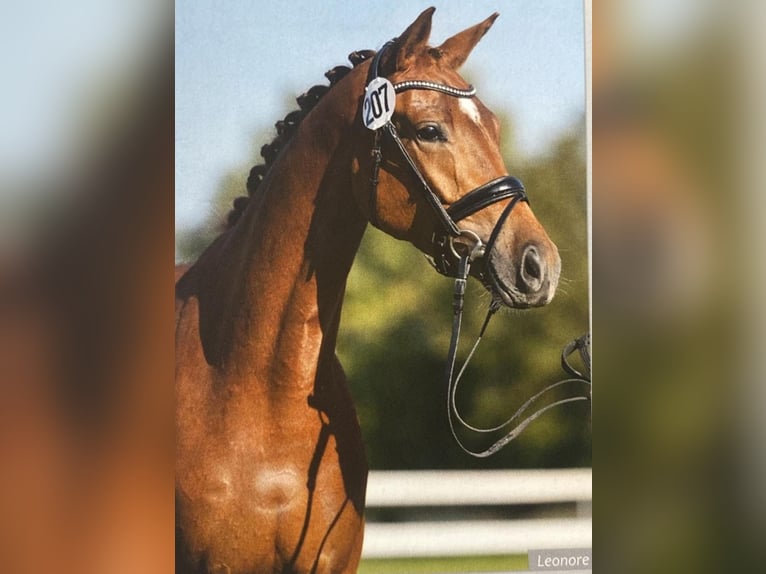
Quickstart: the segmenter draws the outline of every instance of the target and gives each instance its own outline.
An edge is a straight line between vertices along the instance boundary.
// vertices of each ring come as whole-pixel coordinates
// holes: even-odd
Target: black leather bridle
[[[460,415],[455,398],[458,384],[482,337],[492,316],[502,306],[497,298],[492,301],[478,338],[456,377],[455,366],[462,321],[466,284],[472,262],[483,259],[486,271],[495,243],[502,227],[514,208],[520,201],[529,202],[524,186],[518,178],[508,175],[496,178],[472,190],[451,205],[445,208],[404,146],[393,123],[388,119],[382,126],[374,130],[374,141],[372,151],[373,166],[371,179],[370,214],[374,221],[376,211],[378,176],[382,160],[381,139],[383,135],[393,143],[419,184],[423,197],[436,214],[438,225],[432,236],[433,255],[426,257],[440,273],[455,279],[453,302],[453,328],[445,376],[447,381],[447,408],[450,430],[459,447],[469,455],[480,458],[492,455],[515,438],[534,420],[547,411],[561,404],[590,399],[590,393],[558,400],[539,408],[530,415],[526,415],[527,409],[538,399],[553,389],[572,382],[590,384],[590,336],[585,335],[568,344],[561,354],[562,367],[571,377],[547,386],[529,399],[505,422],[492,428],[478,428],[467,423]],[[474,231],[459,228],[459,222],[485,208],[507,198],[511,198],[497,221],[485,245]],[[480,433],[497,432],[523,416],[525,417],[487,449],[478,452],[467,448],[456,434],[455,420],[468,430]],[[395,93],[413,89],[438,91],[457,98],[471,98],[476,92],[472,85],[464,89],[424,80],[408,80],[392,85]],[[368,72],[367,87],[380,76],[380,62],[383,55],[396,41],[391,39],[375,54]],[[585,374],[572,368],[568,359],[575,350],[579,351],[585,367]],[[491,273],[480,271],[479,276],[486,283],[494,280]]]
[[[450,277],[457,277],[459,272],[460,247],[456,247],[454,240],[459,237],[467,238],[472,244],[471,252],[471,262],[481,257],[489,257],[500,229],[518,201],[529,202],[524,186],[518,178],[509,175],[498,177],[470,191],[446,209],[427,181],[402,142],[393,123],[388,120],[383,127],[376,130],[372,153],[373,165],[371,203],[371,213],[374,218],[379,168],[382,160],[381,135],[387,137],[394,145],[417,180],[423,197],[435,213],[439,224],[432,237],[434,255],[428,259],[439,272]],[[478,211],[507,198],[511,199],[495,226],[485,246],[475,233],[459,228],[458,223]],[[468,98],[475,96],[476,90],[471,86],[464,89],[424,80],[408,80],[393,85],[395,93],[415,89],[437,91],[453,97]],[[376,53],[369,69],[367,85],[380,76],[380,61],[384,53],[396,40],[391,40]]]

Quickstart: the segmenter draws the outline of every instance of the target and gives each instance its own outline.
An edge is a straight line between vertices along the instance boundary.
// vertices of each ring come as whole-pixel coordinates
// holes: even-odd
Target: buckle
[[[459,266],[461,259],[467,258],[469,264],[483,257],[485,252],[485,245],[476,233],[466,229],[462,229],[457,236],[448,236],[436,231],[432,237],[432,243],[434,247],[434,256],[425,255],[427,260],[440,274],[454,278],[459,277]]]

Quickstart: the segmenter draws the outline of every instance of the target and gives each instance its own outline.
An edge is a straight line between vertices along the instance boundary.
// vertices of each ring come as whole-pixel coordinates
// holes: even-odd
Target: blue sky
[[[501,16],[474,51],[463,69],[478,89],[478,96],[492,109],[510,115],[515,126],[516,147],[527,155],[536,155],[583,114],[585,96],[583,7],[578,0],[475,1],[453,0],[417,4],[380,1],[350,2],[322,2],[303,0],[275,3],[234,0],[223,2],[177,0],[176,5],[176,224],[179,231],[200,224],[210,212],[212,199],[225,174],[252,162],[255,151],[270,138],[255,140],[258,133],[269,132],[275,122],[296,106],[285,102],[317,83],[325,83],[324,72],[337,64],[347,64],[346,55],[356,49],[376,49],[406,28],[425,7],[436,6],[430,43],[435,44],[498,11]]]

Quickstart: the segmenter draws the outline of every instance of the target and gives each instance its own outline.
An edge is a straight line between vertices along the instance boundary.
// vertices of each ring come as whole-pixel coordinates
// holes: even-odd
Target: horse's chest
[[[310,457],[296,456],[299,446],[262,430],[250,429],[246,431],[230,431],[218,436],[208,434],[204,443],[190,455],[189,473],[179,478],[182,490],[199,504],[218,508],[233,505],[240,512],[257,514],[282,512],[297,502],[306,488],[306,475]]]
[[[210,564],[225,564],[232,572],[249,571],[253,565],[280,563],[293,559],[312,564],[323,551],[322,541],[331,532],[344,539],[361,532],[361,519],[348,504],[338,463],[335,440],[323,435],[322,427],[304,424],[304,435],[299,438],[280,437],[268,432],[254,432],[244,436],[233,434],[218,437],[208,436],[208,445],[200,451],[195,464],[189,466],[189,472],[178,480],[186,526],[185,531],[193,555],[207,556]],[[327,551],[335,546],[326,545]]]

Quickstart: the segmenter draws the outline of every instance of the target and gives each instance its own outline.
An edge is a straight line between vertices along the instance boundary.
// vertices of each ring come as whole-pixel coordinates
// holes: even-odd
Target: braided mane
[[[330,82],[329,86],[325,85],[315,85],[296,98],[300,109],[288,113],[283,119],[276,122],[277,135],[272,142],[263,145],[260,152],[264,162],[251,168],[246,185],[247,195],[238,197],[233,201],[233,207],[227,216],[226,225],[227,230],[236,224],[249,203],[250,199],[256,192],[281,150],[291,139],[303,118],[312,110],[321,98],[353,68],[343,65],[339,65],[326,72],[325,76]],[[348,58],[354,68],[374,55],[376,51],[370,50],[353,51]]]

